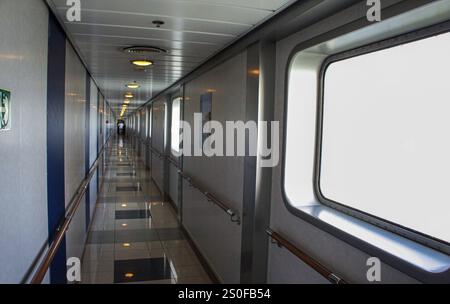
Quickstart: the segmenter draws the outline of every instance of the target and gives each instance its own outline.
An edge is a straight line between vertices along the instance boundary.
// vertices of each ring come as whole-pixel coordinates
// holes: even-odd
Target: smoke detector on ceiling
[[[163,24],[164,26],[165,22],[160,20],[156,20],[151,23],[153,24],[158,28],[160,28]]]

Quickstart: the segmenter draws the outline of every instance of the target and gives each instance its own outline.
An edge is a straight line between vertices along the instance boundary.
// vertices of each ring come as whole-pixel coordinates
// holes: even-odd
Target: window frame
[[[450,20],[447,15],[434,15],[436,6],[441,7],[443,12],[447,12],[448,8],[439,4],[434,4],[423,8],[421,17],[422,23],[418,26],[417,20],[412,20],[417,10],[403,12],[388,20],[375,24],[369,28],[367,23],[355,24],[350,28],[341,28],[335,31],[300,41],[293,45],[286,57],[283,63],[282,87],[283,93],[283,108],[280,115],[283,122],[281,133],[282,137],[280,167],[281,182],[279,188],[282,202],[288,213],[345,243],[373,257],[379,257],[384,263],[421,282],[436,283],[448,282],[450,275],[450,255],[441,251],[414,241],[380,227],[358,219],[321,203],[317,198],[315,202],[304,202],[292,200],[286,189],[286,178],[288,137],[288,120],[290,108],[289,92],[292,85],[291,78],[291,72],[298,59],[299,55],[306,54],[310,50],[319,47],[324,47],[328,51],[316,66],[316,90],[318,95],[320,69],[327,58],[337,54],[345,54],[369,46],[373,46],[382,41],[386,41],[414,33],[423,32],[431,28],[437,30],[440,26],[442,34],[450,29]],[[311,190],[315,191],[314,181],[315,159],[311,159]],[[393,22],[401,22],[402,27],[394,27]],[[314,103],[316,109],[319,100],[316,96]],[[315,149],[317,137],[310,148]],[[327,48],[330,42],[339,42],[339,44],[332,44]],[[318,130],[314,125],[315,136]],[[401,253],[396,249],[402,248]],[[317,109],[314,116],[318,116]],[[361,32],[366,35],[361,37]]]
[[[316,137],[314,157],[313,190],[318,201],[322,204],[333,209],[381,228],[449,255],[450,253],[450,243],[426,234],[365,212],[328,198],[322,192],[320,174],[321,176],[322,143],[323,139],[325,78],[327,70],[333,63],[396,47],[446,33],[450,33],[450,23],[445,22],[443,23],[411,32],[396,37],[387,39],[346,51],[328,56],[321,65],[319,73],[317,105],[316,130]]]

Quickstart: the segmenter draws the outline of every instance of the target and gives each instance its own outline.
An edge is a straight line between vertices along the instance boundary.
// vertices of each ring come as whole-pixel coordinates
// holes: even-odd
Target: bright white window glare
[[[149,125],[148,127],[149,137],[152,137],[152,112],[153,114],[152,108],[149,108]]]
[[[172,111],[171,132],[171,146],[173,151],[177,153],[181,152],[180,151],[180,102],[181,100],[182,99],[178,98],[173,101],[172,106]]]
[[[148,133],[149,117],[149,112],[148,108],[145,108],[145,137],[148,138]]]
[[[320,189],[326,198],[445,241],[450,243],[450,199],[448,187],[450,179],[450,96],[449,83],[450,61],[450,33],[418,41],[333,63],[328,68],[325,75],[322,161]]]
[[[137,114],[137,132],[140,133],[140,123],[141,119],[140,114]]]

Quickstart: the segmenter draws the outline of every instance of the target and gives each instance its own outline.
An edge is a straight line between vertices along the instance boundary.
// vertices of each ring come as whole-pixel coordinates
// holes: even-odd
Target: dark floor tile
[[[154,229],[147,229],[143,230],[117,230],[115,234],[115,243],[132,243],[139,242],[158,241],[159,237],[158,232]]]
[[[147,209],[143,210],[134,210],[116,211],[115,214],[115,218],[116,220],[129,219],[143,219],[150,218],[151,216],[151,214],[149,210]]]
[[[106,204],[111,203],[115,203],[117,202],[117,198],[115,197],[110,197],[102,195],[99,195],[99,203],[104,203]]]
[[[116,192],[140,192],[142,191],[142,187],[140,186],[117,186],[116,188]]]
[[[157,195],[153,196],[138,196],[122,197],[118,196],[110,197],[105,197],[106,201],[102,201],[102,203],[108,204],[109,203],[142,203],[157,202],[161,202],[162,200],[161,196]]]
[[[117,173],[116,176],[121,177],[129,177],[136,176],[136,173],[128,172],[124,173]]]
[[[162,280],[172,279],[172,274],[169,262],[166,258],[152,258],[150,259],[128,260],[119,261],[115,261],[114,266],[114,283],[125,283],[140,282]]]
[[[141,178],[136,176],[134,177],[117,177],[109,178],[105,179],[105,182],[114,183],[134,183],[138,182],[143,183],[147,183],[151,182],[151,179],[149,178]]]
[[[113,231],[92,231],[89,235],[87,241],[88,244],[99,244],[110,243],[114,243],[114,236],[115,232]]]

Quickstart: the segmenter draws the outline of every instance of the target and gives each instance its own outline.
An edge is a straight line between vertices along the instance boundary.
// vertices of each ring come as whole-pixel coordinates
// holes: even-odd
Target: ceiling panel
[[[199,44],[200,43],[205,44],[224,45],[231,39],[235,38],[237,36],[229,35],[216,35],[209,33],[192,32],[170,31],[165,31],[154,28],[138,28],[134,27],[95,25],[97,26],[88,25],[80,23],[68,23],[66,26],[69,31],[75,35],[89,35],[101,37],[120,37],[124,38],[131,37],[136,37],[140,39],[175,41],[188,41]]]
[[[239,24],[227,23],[227,27],[223,27],[223,23],[205,20],[195,20],[172,17],[164,17],[165,24],[163,28],[157,29],[163,31],[172,31],[191,32],[208,33],[218,35],[229,35],[236,36],[249,29],[252,25],[244,24]],[[152,23],[155,19],[159,19],[160,16],[154,16],[134,14],[132,19],[129,14],[99,11],[84,11],[81,23],[91,25],[110,25],[120,27],[155,29],[155,27]],[[62,8],[62,13],[65,11]]]
[[[296,1],[290,0],[127,0],[97,0],[81,1],[82,10],[80,22],[69,22],[66,18],[67,7],[66,0],[46,0],[62,23],[68,35],[80,53],[90,72],[116,113],[120,111],[126,91],[134,92],[135,97],[129,107],[128,113],[174,83],[197,67],[206,60],[263,21],[269,18],[279,10]],[[165,53],[142,56],[124,53],[122,49],[133,45],[153,46],[165,49]],[[129,62],[136,58],[151,59],[155,64],[144,70],[138,70]],[[124,86],[134,80],[142,86],[136,90],[131,90]],[[152,21],[160,20],[165,23],[159,28]]]
[[[214,5],[209,2],[168,0],[90,0],[88,1],[82,1],[82,9],[89,11],[101,11],[119,14],[124,14],[147,15],[158,17],[175,17],[187,19],[202,20],[208,20],[218,22],[254,25],[273,11],[269,9],[259,8],[253,8],[244,6],[228,5]],[[66,8],[66,0],[53,0],[58,8]]]

